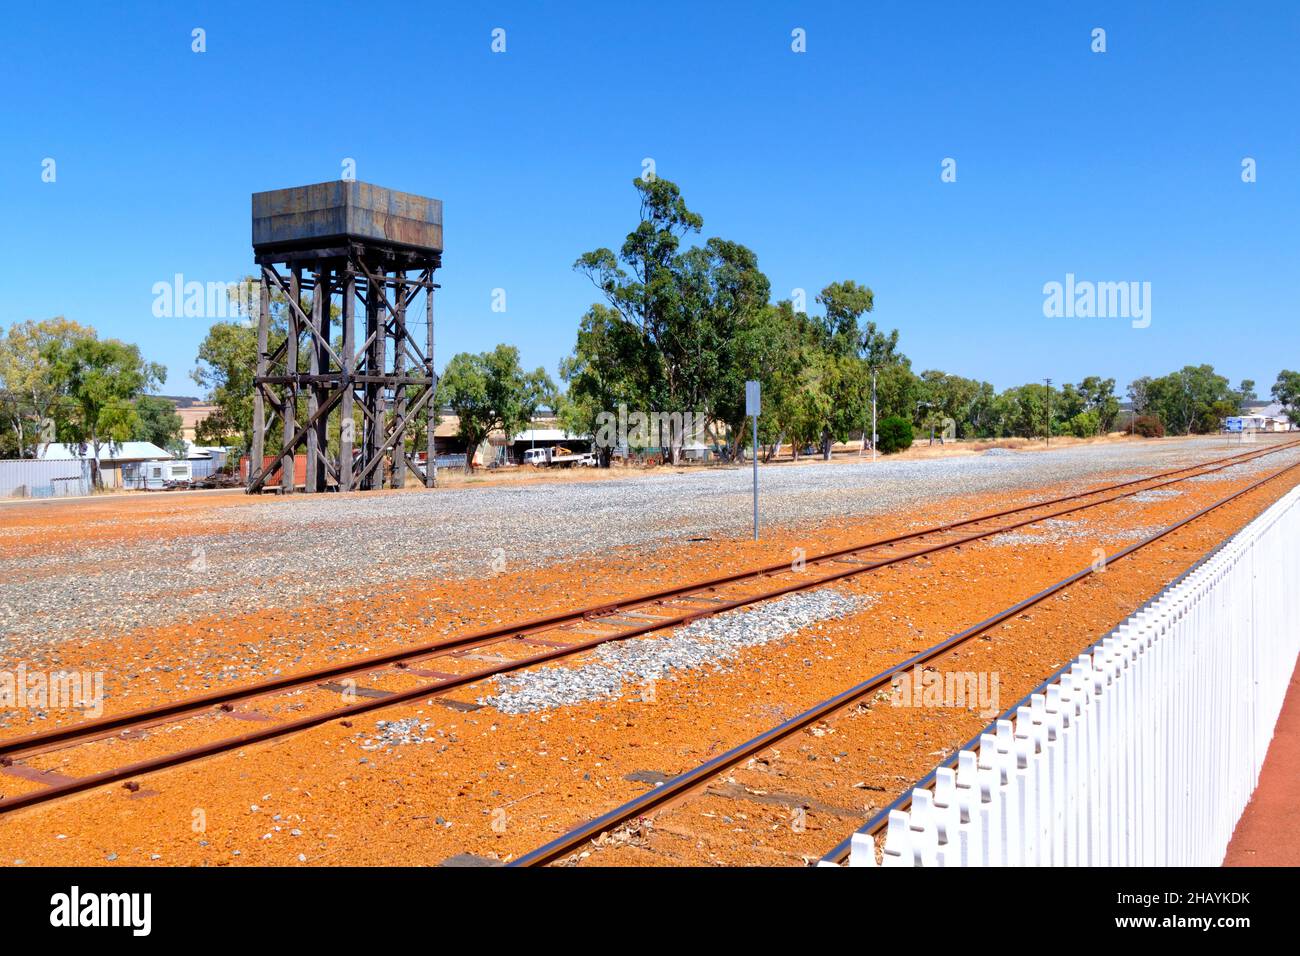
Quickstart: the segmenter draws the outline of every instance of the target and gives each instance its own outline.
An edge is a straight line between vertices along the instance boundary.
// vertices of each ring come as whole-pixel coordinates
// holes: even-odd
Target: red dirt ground
[[[1291,677],[1288,693],[1265,760],[1258,786],[1234,831],[1223,865],[1232,867],[1247,866],[1300,866],[1300,828],[1297,824],[1295,807],[1300,804],[1300,663]]]

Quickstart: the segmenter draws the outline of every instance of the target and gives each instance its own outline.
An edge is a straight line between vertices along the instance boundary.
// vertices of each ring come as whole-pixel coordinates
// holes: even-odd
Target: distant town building
[[[1246,414],[1225,418],[1224,427],[1226,431],[1235,433],[1244,431],[1267,432],[1284,432],[1294,430],[1295,427],[1286,414],[1285,407],[1280,403],[1246,405]]]
[[[151,462],[174,462],[174,456],[151,442],[137,441],[127,441],[114,443],[106,442],[100,445],[98,461],[103,488],[142,488],[147,486],[149,473],[145,466]],[[89,460],[94,458],[93,448],[87,443],[79,444],[51,443],[37,447],[37,459],[45,461]]]
[[[182,421],[182,437],[188,442],[196,442],[196,428],[205,419],[217,411],[217,407],[205,400],[189,396],[156,396],[172,403]]]

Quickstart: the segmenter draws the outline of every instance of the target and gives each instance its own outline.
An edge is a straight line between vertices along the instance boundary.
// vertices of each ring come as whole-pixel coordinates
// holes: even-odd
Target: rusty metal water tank
[[[252,242],[255,254],[261,255],[307,249],[326,249],[356,241],[372,246],[385,246],[440,255],[443,249],[442,201],[357,181],[339,180],[311,185],[259,192],[252,195]]]

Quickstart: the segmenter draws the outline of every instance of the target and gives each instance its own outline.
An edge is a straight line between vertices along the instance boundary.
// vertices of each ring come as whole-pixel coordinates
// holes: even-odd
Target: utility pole
[[[872,381],[872,461],[876,462],[878,441],[877,428],[877,374],[880,366],[871,365]]]
[[[877,439],[876,402],[876,385],[877,373],[880,366],[872,365],[869,367],[872,375],[871,410],[871,441],[873,453],[872,457],[873,463],[876,458],[876,451],[875,447]],[[862,445],[859,452],[859,459],[863,455],[867,442],[867,431],[864,423]]]
[[[1046,444],[1050,448],[1051,426],[1051,392],[1052,378],[1044,378],[1046,389],[1046,407],[1047,411],[1046,422]]]
[[[760,397],[761,387],[758,381],[752,380],[746,382],[746,415],[752,418],[753,427],[752,436],[753,510],[753,541],[759,541],[758,484],[758,419],[760,412]]]

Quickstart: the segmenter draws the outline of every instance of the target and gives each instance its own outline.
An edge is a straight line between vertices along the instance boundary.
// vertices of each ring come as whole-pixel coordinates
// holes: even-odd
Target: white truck
[[[575,453],[561,446],[541,448],[531,448],[524,451],[523,464],[541,467],[555,466],[560,467],[595,467],[597,463],[594,453]]]

